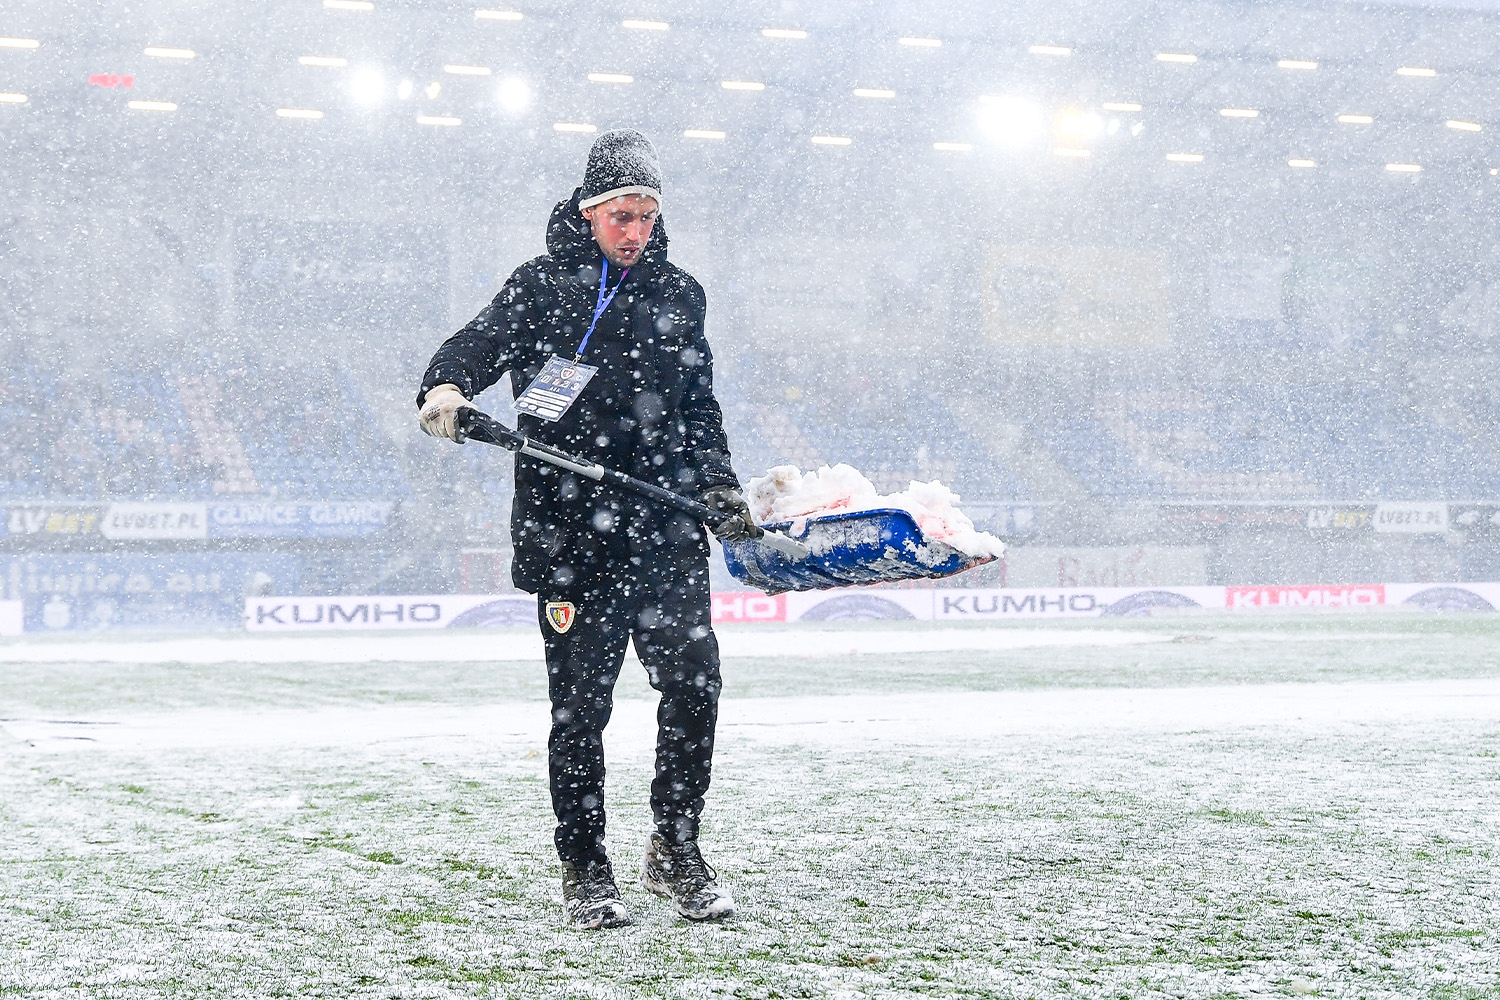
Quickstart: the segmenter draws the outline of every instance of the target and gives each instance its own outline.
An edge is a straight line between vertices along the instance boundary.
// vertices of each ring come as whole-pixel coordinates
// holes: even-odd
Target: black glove
[[[716,537],[725,542],[736,542],[760,537],[763,532],[754,522],[750,508],[737,488],[727,485],[711,487],[702,495],[701,502],[712,509],[729,516],[710,526]]]

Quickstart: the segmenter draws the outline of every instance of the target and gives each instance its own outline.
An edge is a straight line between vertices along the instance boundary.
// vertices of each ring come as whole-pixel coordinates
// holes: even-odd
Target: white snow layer
[[[898,509],[910,512],[928,539],[942,542],[974,558],[1001,557],[1004,553],[1004,542],[991,534],[976,530],[970,518],[958,509],[960,498],[938,480],[926,483],[912,481],[907,490],[887,496],[880,495],[868,478],[848,464],[841,463],[804,473],[792,465],[777,466],[749,483],[748,499],[756,520],[762,523],[792,520],[806,517],[880,509]]]

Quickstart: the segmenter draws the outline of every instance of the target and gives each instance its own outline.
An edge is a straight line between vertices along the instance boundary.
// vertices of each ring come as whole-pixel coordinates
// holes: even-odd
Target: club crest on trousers
[[[561,634],[568,632],[576,617],[576,608],[572,602],[549,602],[545,607],[546,618],[555,632]]]

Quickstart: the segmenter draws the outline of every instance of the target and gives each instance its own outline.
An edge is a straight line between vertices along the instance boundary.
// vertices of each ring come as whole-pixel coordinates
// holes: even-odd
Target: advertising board
[[[368,537],[385,532],[391,525],[395,504],[390,501],[340,501],[336,502],[224,502],[207,505],[208,532],[211,537],[300,538],[345,538]]]
[[[310,597],[258,597],[245,599],[244,623],[247,630],[293,632],[371,629],[411,630],[456,627],[496,627],[522,625],[537,627],[536,598],[523,595],[390,595]]]
[[[258,588],[293,589],[300,587],[301,556],[259,553],[187,554],[106,553],[85,555],[31,554],[0,557],[4,596],[24,603],[25,630],[63,630],[120,627],[185,628],[231,626],[238,620],[245,591]]]

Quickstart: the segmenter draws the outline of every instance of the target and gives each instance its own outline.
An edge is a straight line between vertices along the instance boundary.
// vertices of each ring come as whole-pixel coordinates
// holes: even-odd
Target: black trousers
[[[707,560],[695,552],[691,559],[675,559],[665,565],[634,567],[625,559],[580,568],[566,583],[551,582],[538,591],[539,620],[545,643],[552,714],[549,754],[550,787],[557,824],[554,841],[561,860],[583,862],[605,858],[604,757],[602,735],[612,713],[612,693],[631,640],[653,686],[660,694],[655,774],[650,797],[656,828],[673,844],[695,839],[710,779],[720,681],[718,646],[712,630]]]

